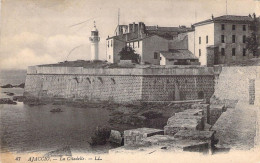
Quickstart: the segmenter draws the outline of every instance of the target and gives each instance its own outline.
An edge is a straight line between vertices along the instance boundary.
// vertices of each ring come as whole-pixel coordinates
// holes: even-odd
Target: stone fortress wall
[[[260,66],[236,67],[227,67],[215,66],[215,73],[220,74],[216,76],[215,83],[215,88],[214,97],[221,101],[230,100],[234,100],[242,102],[253,105],[260,105]]]
[[[86,101],[112,101],[116,102],[151,101],[170,101],[193,100],[205,98],[208,101],[213,96],[221,101],[239,101],[257,105],[260,104],[260,66],[240,67],[223,67],[219,66],[211,67],[156,68],[116,68],[92,69],[80,67],[55,67],[33,66],[28,68],[25,86],[25,96],[29,97],[44,98],[53,98],[80,99]]]
[[[76,99],[96,101],[132,102],[135,101],[158,101],[191,100],[206,98],[208,101],[214,92],[214,69],[207,67],[181,68],[124,68],[102,69],[88,69],[81,67],[57,67],[35,66],[28,67],[25,88],[25,96],[37,98],[55,98]]]

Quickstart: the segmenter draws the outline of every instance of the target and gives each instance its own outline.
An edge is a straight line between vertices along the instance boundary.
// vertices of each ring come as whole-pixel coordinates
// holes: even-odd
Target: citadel
[[[225,144],[247,147],[248,143],[253,146],[259,142],[259,127],[257,117],[260,116],[256,109],[260,107],[260,66],[243,64],[257,60],[256,55],[259,51],[255,54],[246,49],[246,40],[253,33],[260,39],[260,18],[254,15],[240,16],[226,15],[218,17],[211,16],[211,19],[196,23],[189,27],[182,26],[174,27],[147,26],[142,22],[125,25],[118,25],[113,36],[108,36],[106,40],[106,61],[99,61],[99,32],[95,24],[89,39],[91,43],[91,61],[68,61],[52,64],[33,66],[28,67],[24,93],[24,97],[49,101],[73,101],[86,103],[93,102],[117,103],[121,104],[164,103],[174,104],[183,103],[192,103],[191,108],[175,114],[169,118],[163,130],[150,128],[141,128],[130,130],[125,130],[123,136],[119,132],[111,130],[111,135],[120,145],[123,140],[124,146],[109,151],[113,153],[128,152],[133,148],[148,153],[152,150],[159,151],[165,149],[169,150],[196,151],[213,150],[218,141],[218,148],[229,148]],[[131,47],[140,57],[140,63],[134,63],[130,60],[121,60],[119,53],[125,47]],[[256,133],[244,132],[249,128]],[[249,119],[244,117],[248,116],[252,115]]]
[[[225,66],[225,64],[234,63],[251,59],[255,56],[247,50],[245,40],[254,30],[259,38],[260,32],[259,28],[260,18],[254,15],[240,16],[227,15],[216,17],[212,15],[211,19],[196,23],[189,28],[184,26],[172,27],[147,26],[142,22],[125,25],[118,25],[115,31],[115,35],[106,39],[106,52],[107,62],[99,61],[98,46],[100,39],[98,30],[95,24],[91,34],[90,38],[91,46],[91,61],[79,61],[61,62],[56,64],[32,66],[28,67],[25,89],[25,96],[43,99],[53,99],[57,98],[70,100],[97,101],[111,101],[120,103],[125,102],[144,101],[175,101],[205,99],[209,101],[212,96],[221,99],[230,98],[233,100],[242,100],[252,104],[259,103],[260,95],[257,90],[259,85],[259,67],[243,67],[239,66],[233,67]],[[140,64],[135,64],[125,60],[120,60],[119,53],[125,46],[133,48],[140,56]],[[241,85],[240,90],[233,90],[239,93],[234,93],[232,88],[236,89],[237,85]],[[233,80],[238,77],[242,80]],[[252,86],[255,90],[251,90]]]

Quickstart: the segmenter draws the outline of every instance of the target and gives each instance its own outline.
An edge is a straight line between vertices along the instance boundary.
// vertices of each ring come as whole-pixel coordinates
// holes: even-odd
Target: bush
[[[118,55],[120,56],[120,60],[130,60],[134,63],[138,63],[139,65],[140,61],[140,55],[134,52],[136,51],[130,47],[125,46],[119,53]]]
[[[106,143],[109,138],[111,130],[107,127],[102,127],[98,126],[95,131],[93,136],[91,137],[91,141],[90,143],[89,141],[90,145],[94,146],[92,145],[102,145],[106,144]]]

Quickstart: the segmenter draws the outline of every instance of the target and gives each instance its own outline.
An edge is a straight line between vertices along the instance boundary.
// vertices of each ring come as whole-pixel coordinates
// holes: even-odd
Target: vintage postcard
[[[101,162],[216,162],[256,163],[260,161],[260,132],[259,128],[260,120],[260,1],[255,0],[86,0],[0,0],[1,19],[0,26],[0,163],[19,163],[40,162],[49,163],[72,162],[76,163]]]

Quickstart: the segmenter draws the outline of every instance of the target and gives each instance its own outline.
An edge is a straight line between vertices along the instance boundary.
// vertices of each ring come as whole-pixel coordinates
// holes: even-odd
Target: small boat
[[[55,109],[50,110],[50,112],[54,112],[52,113],[57,112],[61,112],[63,111],[59,108]]]

